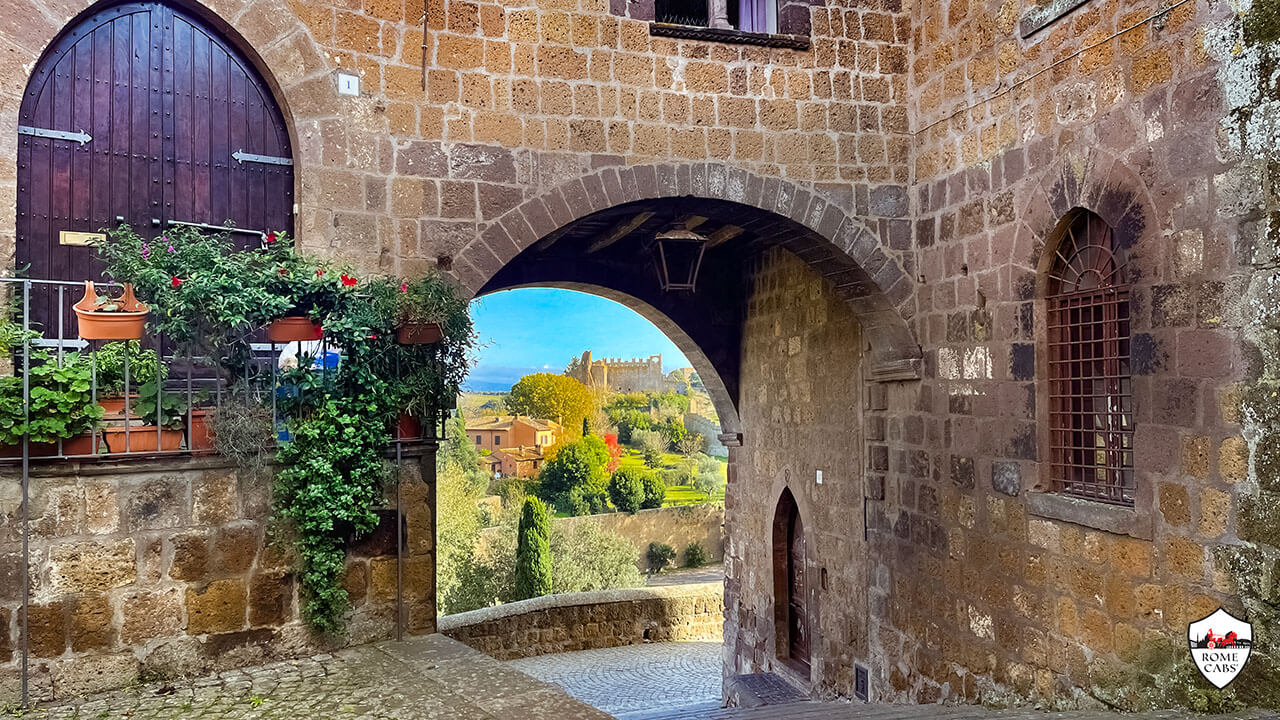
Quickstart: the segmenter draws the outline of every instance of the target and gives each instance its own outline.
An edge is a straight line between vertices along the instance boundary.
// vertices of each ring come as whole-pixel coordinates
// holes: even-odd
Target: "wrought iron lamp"
[[[661,289],[665,292],[676,291],[694,291],[703,256],[708,238],[683,227],[671,229],[656,236],[658,253]]]

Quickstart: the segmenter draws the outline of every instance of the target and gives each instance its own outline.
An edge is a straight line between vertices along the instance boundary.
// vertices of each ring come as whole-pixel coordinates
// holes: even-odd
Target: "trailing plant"
[[[234,395],[225,400],[215,409],[212,419],[214,446],[218,453],[235,461],[238,466],[254,472],[261,470],[268,462],[276,444],[273,413],[270,408],[257,401],[247,401]]]

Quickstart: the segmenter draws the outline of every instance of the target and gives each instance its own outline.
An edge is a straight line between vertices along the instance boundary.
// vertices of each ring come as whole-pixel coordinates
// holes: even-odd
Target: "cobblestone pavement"
[[[538,681],[455,641],[437,634],[400,643],[388,642],[342,650],[333,654],[228,672],[191,682],[147,686],[91,698],[80,702],[37,709],[21,717],[54,720],[157,720],[172,718],[199,720],[513,720],[610,720],[607,714],[574,700],[557,687]]]
[[[724,565],[714,565],[695,569],[683,569],[665,572],[655,575],[649,575],[646,580],[646,586],[662,586],[692,584],[711,582],[724,582]]]
[[[692,706],[718,705],[721,695],[721,644],[716,642],[675,642],[637,645],[563,653],[509,661],[507,664],[539,679],[558,685],[580,700],[615,715],[633,712]]]

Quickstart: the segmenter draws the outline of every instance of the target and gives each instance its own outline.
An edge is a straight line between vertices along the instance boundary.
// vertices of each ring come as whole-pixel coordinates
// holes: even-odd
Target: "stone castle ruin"
[[[591,350],[583,351],[580,361],[572,366],[566,373],[589,387],[607,389],[618,392],[642,392],[647,391],[662,392],[665,388],[665,377],[662,370],[662,354],[652,355],[645,359],[636,358],[628,360],[617,358],[594,359]]]

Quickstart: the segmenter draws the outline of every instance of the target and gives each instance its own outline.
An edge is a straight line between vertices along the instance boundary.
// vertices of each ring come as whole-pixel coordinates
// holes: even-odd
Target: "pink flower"
[[[400,286],[400,291],[403,293],[407,293],[407,282],[402,282]]]
[[[172,253],[176,252],[175,248],[174,248],[171,243],[167,248],[167,252]]]
[[[144,260],[149,258],[151,252],[148,244],[144,242],[141,247],[141,254]]]

